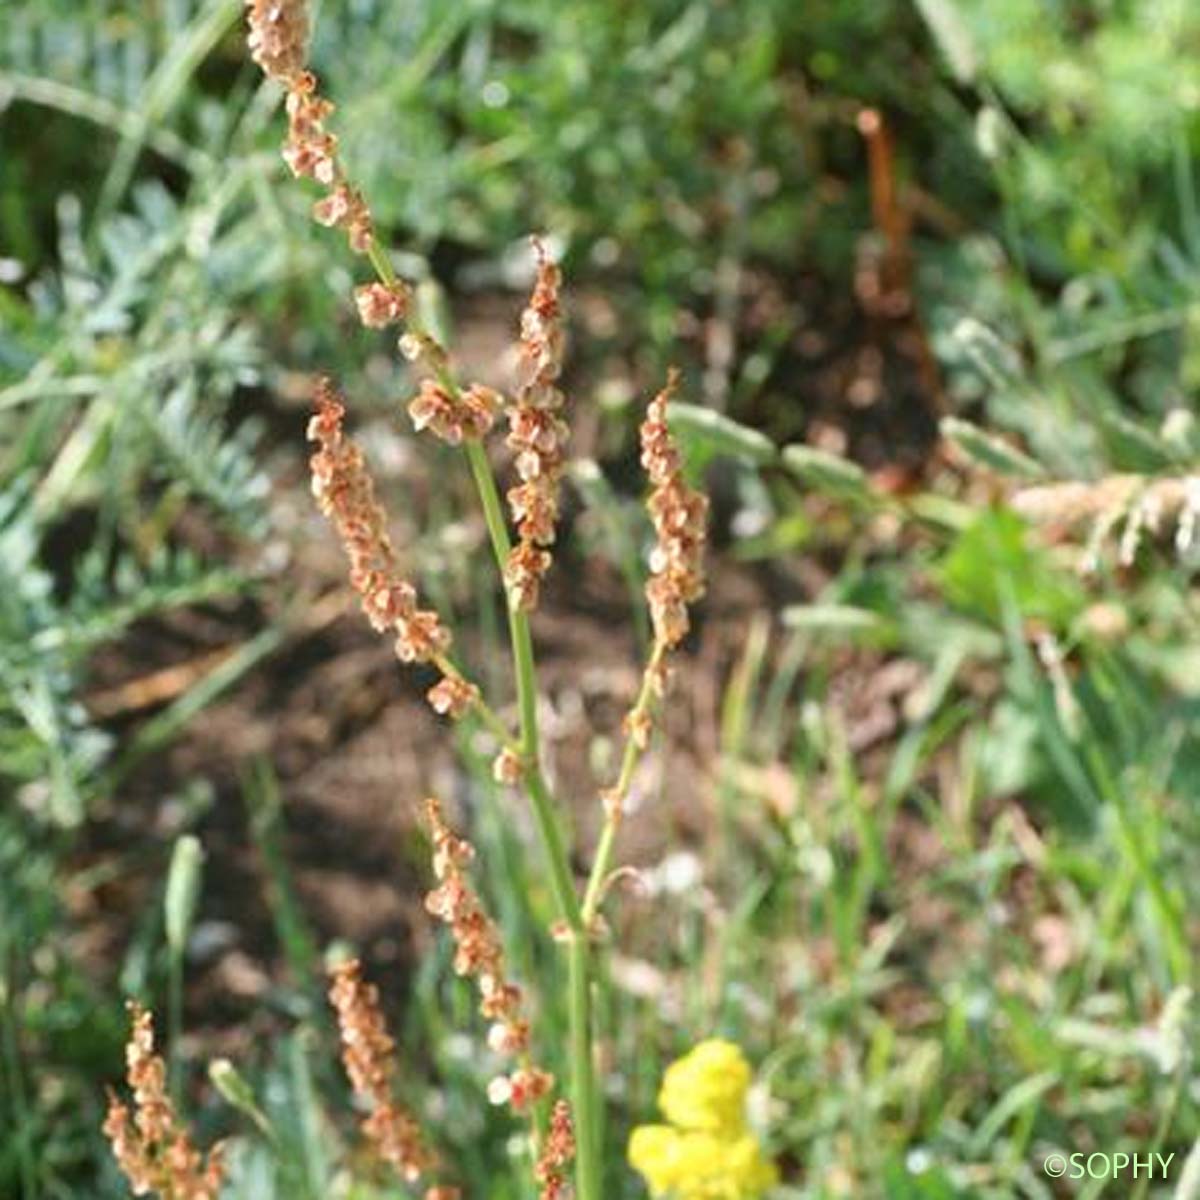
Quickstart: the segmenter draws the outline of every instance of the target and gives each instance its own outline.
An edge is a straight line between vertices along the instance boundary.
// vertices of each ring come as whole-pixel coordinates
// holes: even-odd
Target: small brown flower
[[[401,322],[408,311],[410,303],[410,290],[406,285],[398,283],[393,285],[374,282],[355,288],[354,296],[360,322],[368,328],[382,328]]]
[[[459,445],[465,440],[478,440],[485,436],[493,423],[500,401],[497,393],[480,385],[473,385],[462,393],[448,385],[433,379],[427,378],[422,380],[417,397],[409,403],[408,412],[418,433],[427,428],[450,445]]]
[[[428,701],[435,712],[453,719],[461,718],[480,697],[479,689],[458,675],[447,675],[427,693]]]
[[[392,1086],[396,1063],[394,1042],[387,1030],[380,1006],[377,987],[364,981],[359,961],[350,960],[334,968],[329,997],[336,1012],[341,1039],[343,1064],[354,1091],[369,1104],[370,1112],[362,1123],[363,1132],[382,1161],[387,1162],[405,1181],[414,1182],[434,1167],[437,1160],[425,1143],[419,1127],[413,1116],[393,1099]]]
[[[291,83],[285,104],[288,117],[288,136],[281,154],[294,176],[311,178],[327,186],[334,184],[337,173],[336,159],[337,142],[335,137],[324,130],[324,122],[332,114],[334,107],[332,103],[318,94],[316,77],[308,70],[299,73]]]
[[[489,1082],[487,1092],[489,1100],[496,1106],[507,1105],[516,1113],[524,1113],[550,1092],[554,1081],[552,1075],[538,1067],[520,1067],[510,1074],[498,1076]]]
[[[524,765],[519,755],[509,747],[504,747],[497,755],[492,764],[492,772],[494,780],[499,783],[510,786],[515,786],[521,781],[524,771]]]
[[[153,1021],[149,1012],[130,1002],[131,1030],[126,1050],[127,1082],[133,1094],[133,1112],[113,1093],[109,1092],[109,1109],[102,1129],[112,1144],[114,1155],[136,1196],[155,1192],[164,1200],[217,1200],[224,1174],[221,1146],[214,1146],[205,1159],[192,1144],[189,1133],[178,1118],[165,1087],[166,1069],[163,1060],[154,1051]]]
[[[373,228],[371,215],[361,193],[344,182],[336,185],[331,193],[313,205],[312,216],[318,223],[328,227],[346,228],[350,246],[356,253],[365,253],[371,242]]]

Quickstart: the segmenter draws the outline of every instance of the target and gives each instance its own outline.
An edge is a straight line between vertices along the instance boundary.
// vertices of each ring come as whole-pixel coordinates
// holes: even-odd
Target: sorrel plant
[[[640,431],[641,459],[651,486],[647,508],[656,533],[646,594],[654,635],[638,693],[624,721],[624,745],[616,778],[601,794],[605,821],[582,889],[573,875],[560,822],[561,806],[543,768],[538,718],[538,688],[531,622],[552,556],[568,432],[559,380],[564,344],[559,269],[536,237],[536,284],[521,319],[512,396],[458,378],[450,353],[415,317],[413,289],[398,276],[373,224],[367,201],[353,184],[328,123],[334,111],[307,65],[308,15],[303,0],[249,0],[249,48],[256,62],[285,92],[289,130],[282,154],[294,176],[314,181],[324,191],[311,210],[319,224],[344,230],[351,250],[371,265],[375,278],[354,289],[359,320],[368,327],[400,329],[399,347],[419,382],[408,411],[417,430],[461,448],[471,472],[506,597],[517,715],[514,730],[453,659],[451,634],[435,611],[421,608],[416,588],[405,575],[361,450],[345,432],[346,404],[330,381],[321,381],[309,430],[314,496],[347,550],[352,585],[373,628],[392,637],[400,660],[431,665],[442,676],[427,694],[432,708],[450,720],[473,713],[496,738],[495,778],[525,793],[531,806],[559,913],[554,937],[565,947],[569,1025],[569,1109],[561,1097],[550,1106],[556,1083],[534,1054],[535,1033],[523,1013],[520,987],[507,977],[499,936],[465,873],[474,850],[445,823],[437,800],[426,801],[438,885],[426,901],[431,913],[450,925],[456,942],[455,970],[478,980],[482,1013],[494,1022],[488,1042],[516,1064],[489,1086],[490,1099],[530,1118],[538,1184],[545,1198],[564,1194],[566,1165],[574,1155],[574,1185],[579,1200],[599,1200],[605,1195],[600,1140],[600,1094],[594,1069],[592,1000],[597,934],[624,806],[640,757],[648,748],[654,712],[668,685],[668,654],[689,632],[688,606],[701,597],[707,499],[687,484],[666,416],[680,381],[675,371],[650,403]],[[344,1056],[354,1088],[373,1105],[364,1127],[376,1152],[412,1182],[427,1175],[434,1163],[408,1116],[390,1102],[388,1062],[394,1048],[379,1016],[377,995],[353,962],[337,968],[332,994],[342,1032]],[[506,495],[513,537],[485,441],[499,418],[505,418],[517,481]],[[451,1194],[432,1185],[426,1196]]]

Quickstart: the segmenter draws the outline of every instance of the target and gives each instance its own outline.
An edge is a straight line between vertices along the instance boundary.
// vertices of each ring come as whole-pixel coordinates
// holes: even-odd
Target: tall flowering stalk
[[[518,358],[516,402],[510,407],[508,445],[516,453],[515,466],[521,482],[509,490],[507,498],[520,537],[504,565],[511,603],[525,612],[537,607],[540,580],[552,562],[547,546],[553,543],[558,515],[558,496],[565,463],[564,448],[569,429],[559,414],[563,406],[563,395],[555,384],[561,369],[564,343],[559,298],[562,274],[556,264],[549,260],[541,240],[533,239],[538,261],[535,288],[522,317]]]
[[[560,1200],[568,1194],[567,1173],[573,1160],[576,1200],[603,1200],[599,1098],[593,1067],[593,942],[623,805],[639,758],[648,745],[653,709],[667,683],[667,657],[689,628],[688,606],[701,596],[706,499],[687,484],[667,423],[668,402],[678,387],[677,373],[651,402],[641,431],[642,461],[652,486],[648,506],[656,537],[646,595],[656,637],[637,698],[625,721],[626,743],[618,779],[604,793],[606,820],[586,888],[580,894],[561,833],[560,812],[541,765],[536,671],[529,620],[551,561],[568,432],[559,382],[564,347],[560,271],[537,238],[535,287],[520,320],[515,387],[511,400],[481,383],[460,384],[449,351],[413,320],[411,287],[398,277],[379,242],[367,203],[348,176],[328,122],[334,110],[307,64],[308,15],[303,0],[247,0],[250,52],[265,72],[285,89],[288,132],[282,155],[294,175],[312,180],[324,190],[312,209],[318,223],[345,230],[351,249],[367,258],[377,277],[354,290],[358,319],[368,328],[402,327],[398,345],[418,384],[406,408],[415,428],[463,450],[471,470],[506,596],[519,726],[513,733],[448,657],[451,637],[435,613],[418,607],[416,590],[402,572],[361,453],[344,432],[345,404],[328,383],[319,387],[309,435],[316,445],[312,466],[315,497],[347,550],[352,585],[372,626],[393,636],[400,659],[434,665],[443,676],[428,695],[435,710],[453,718],[473,711],[496,736],[499,746],[493,769],[497,781],[522,789],[530,801],[559,913],[559,937],[567,949],[570,1101],[556,1100],[545,1128],[535,1129],[535,1177],[543,1200]],[[426,900],[430,913],[449,925],[456,943],[455,970],[477,980],[493,1048],[511,1057],[515,1065],[491,1084],[491,1099],[526,1114],[548,1096],[554,1081],[534,1055],[535,1033],[523,1011],[521,991],[508,977],[496,929],[465,874],[474,850],[446,825],[437,801],[427,802],[437,884]],[[344,1031],[352,1029],[356,1053],[383,1041],[356,969],[335,981],[335,1000]],[[517,538],[510,538],[501,495],[483,442],[503,414],[516,477],[506,496]],[[379,1083],[364,1062],[355,1063],[356,1089],[373,1098]]]
[[[115,1159],[136,1196],[155,1195],[164,1200],[217,1200],[225,1174],[220,1145],[213,1148],[206,1157],[195,1147],[166,1090],[166,1064],[155,1051],[152,1015],[137,1004],[130,1003],[131,1027],[126,1050],[127,1080],[133,1099],[133,1110],[112,1091],[103,1130],[111,1143]]]
[[[343,1064],[355,1093],[366,1101],[370,1110],[361,1127],[376,1155],[408,1183],[415,1183],[435,1170],[436,1157],[426,1143],[414,1117],[394,1100],[395,1043],[387,1031],[376,987],[364,981],[358,960],[349,960],[335,967],[329,996],[336,1013],[343,1050]],[[430,1185],[424,1193],[424,1200],[459,1200],[459,1190],[445,1185]]]
[[[492,1050],[516,1058],[518,1065],[511,1073],[493,1078],[487,1092],[493,1104],[506,1104],[521,1115],[546,1096],[554,1082],[552,1075],[533,1061],[530,1052],[530,1024],[523,1012],[523,992],[509,977],[498,930],[464,871],[475,855],[472,845],[452,832],[444,820],[438,800],[426,799],[426,812],[434,848],[433,865],[438,884],[425,898],[427,911],[450,926],[456,946],[454,966],[457,975],[475,977],[481,995],[480,1013],[492,1023],[487,1039]]]

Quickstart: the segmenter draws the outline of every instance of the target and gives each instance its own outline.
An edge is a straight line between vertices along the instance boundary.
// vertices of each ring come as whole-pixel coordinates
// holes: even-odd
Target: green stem
[[[570,1055],[572,1070],[572,1095],[576,1136],[576,1185],[579,1200],[600,1200],[602,1183],[600,1154],[599,1097],[596,1085],[592,1052],[592,1037],[590,949],[586,932],[572,932],[569,950],[569,987]]]
[[[182,953],[172,948],[169,953],[168,970],[168,1001],[169,1091],[172,1098],[178,1105],[181,1096],[183,1009],[183,964]]]
[[[582,908],[582,916],[585,927],[589,927],[597,914],[603,896],[604,884],[610,867],[622,807],[632,781],[634,771],[642,753],[642,748],[634,734],[634,726],[650,705],[652,698],[653,677],[665,653],[665,646],[657,641],[644,674],[640,690],[633,709],[630,714],[631,726],[625,745],[618,779],[612,790],[613,799],[608,806],[608,814],[601,833],[585,892]]]
[[[540,766],[537,715],[537,684],[529,620],[525,613],[506,603],[510,630],[520,714],[521,746],[526,786],[545,851],[560,916],[569,929],[569,1052],[576,1137],[576,1187],[578,1200],[601,1200],[600,1141],[598,1119],[599,1098],[593,1063],[590,964],[587,934],[553,800]],[[494,477],[481,443],[468,442],[466,447],[498,566],[503,575],[511,546]]]
[[[549,864],[552,884],[561,917],[572,931],[583,930],[579,901],[571,878],[568,860],[552,798],[538,760],[540,750],[537,717],[537,681],[528,616],[506,604],[513,654],[520,715],[520,748],[525,770],[525,780]],[[465,444],[467,454],[476,483],[497,562],[503,572],[511,548],[493,472],[481,443],[472,441]]]

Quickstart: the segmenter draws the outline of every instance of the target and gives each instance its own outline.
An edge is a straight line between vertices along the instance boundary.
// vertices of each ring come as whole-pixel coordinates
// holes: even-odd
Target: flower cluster
[[[456,944],[454,968],[458,975],[476,977],[481,995],[480,1011],[492,1024],[487,1041],[494,1051],[519,1058],[519,1066],[507,1075],[499,1076],[489,1084],[488,1097],[495,1104],[509,1104],[515,1112],[523,1112],[547,1094],[554,1081],[551,1075],[529,1061],[530,1028],[522,1012],[522,990],[507,977],[505,958],[496,926],[485,911],[464,870],[474,857],[474,849],[468,842],[454,834],[444,821],[438,800],[429,797],[426,808],[434,850],[433,866],[438,885],[426,896],[425,905],[429,913],[449,925]]]
[[[313,493],[323,514],[334,524],[350,562],[349,581],[359,595],[364,613],[376,631],[395,633],[395,652],[402,662],[437,662],[446,675],[429,693],[429,702],[439,713],[459,718],[478,698],[478,690],[450,668],[443,658],[451,638],[435,612],[417,608],[417,591],[400,573],[396,552],[386,530],[386,515],[377,500],[361,449],[343,433],[344,404],[329,381],[324,379],[317,389],[316,412],[309,422],[308,439],[318,445],[310,460]]]
[[[395,1067],[394,1042],[385,1027],[377,987],[364,981],[358,960],[347,961],[334,968],[329,996],[336,1013],[341,1038],[343,1063],[354,1092],[368,1102],[371,1110],[361,1127],[380,1158],[408,1182],[415,1182],[435,1167],[435,1157],[424,1141],[415,1119],[393,1099],[392,1082]],[[442,1186],[428,1188],[425,1200],[457,1200],[458,1190]]]
[[[667,405],[678,388],[679,374],[672,369],[666,385],[650,403],[641,428],[641,462],[654,488],[646,504],[656,532],[656,543],[651,559],[652,576],[645,588],[657,642],[668,649],[678,645],[689,629],[687,605],[700,598],[704,590],[702,562],[706,534],[707,498],[687,484],[683,476],[681,458],[667,425]]]
[[[306,66],[309,23],[305,0],[247,0],[248,42],[252,56],[266,75],[284,87],[287,94],[288,136],[281,153],[294,176],[311,178],[328,189],[326,195],[313,206],[313,218],[324,226],[345,228],[351,248],[359,254],[369,251],[373,235],[372,217],[361,194],[347,182],[337,158],[337,138],[326,130],[325,123],[335,107],[319,93],[317,77]]]
[[[217,1200],[224,1174],[220,1146],[214,1147],[205,1160],[193,1146],[187,1131],[179,1121],[165,1087],[166,1069],[162,1058],[155,1054],[152,1016],[136,1004],[130,1003],[131,1031],[126,1049],[127,1079],[134,1101],[134,1113],[111,1091],[103,1131],[111,1142],[115,1158],[136,1196],[156,1193],[165,1200]]]
[[[539,1200],[566,1200],[570,1193],[565,1170],[575,1155],[575,1138],[569,1105],[565,1100],[559,1099],[552,1110],[549,1127],[534,1169],[535,1179],[540,1187]]]
[[[438,380],[423,379],[418,394],[409,404],[408,412],[418,433],[427,428],[450,445],[461,445],[464,440],[481,440],[491,428],[503,401],[497,392],[476,383],[464,391]]]
[[[400,282],[389,284],[373,282],[355,288],[354,297],[360,321],[367,328],[381,328],[400,323],[409,311],[411,296],[408,286]]]
[[[563,448],[569,431],[560,416],[564,398],[556,385],[561,367],[564,342],[559,297],[561,271],[549,258],[540,240],[533,239],[538,260],[535,287],[521,319],[515,403],[510,407],[508,446],[516,452],[515,467],[521,482],[509,490],[507,497],[519,536],[506,564],[506,579],[513,606],[529,611],[537,606],[540,578],[550,567],[551,555],[545,548],[554,542],[559,506],[559,491],[565,460]]]
[[[631,1164],[646,1180],[653,1197],[670,1196],[675,1200],[755,1200],[778,1181],[775,1166],[763,1156],[760,1145],[745,1123],[745,1100],[751,1077],[749,1066],[737,1045],[718,1039],[704,1041],[666,1070],[658,1104],[670,1124],[635,1127],[627,1150]]]

